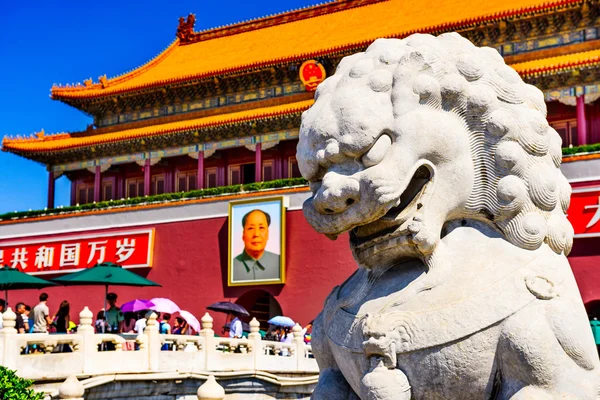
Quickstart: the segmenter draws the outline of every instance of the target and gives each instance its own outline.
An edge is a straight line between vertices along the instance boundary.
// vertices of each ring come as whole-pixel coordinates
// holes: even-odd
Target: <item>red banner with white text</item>
[[[575,188],[571,196],[570,206],[567,212],[569,220],[573,226],[576,237],[596,236],[600,236],[600,186],[593,188]]]
[[[0,265],[5,265],[33,275],[42,274],[55,274],[63,272],[70,272],[91,267],[101,262],[113,262],[127,268],[152,267],[152,258],[154,239],[154,230],[150,229],[140,230],[116,231],[104,233],[95,233],[85,232],[75,235],[59,236],[35,240],[13,240],[4,242],[0,241]]]

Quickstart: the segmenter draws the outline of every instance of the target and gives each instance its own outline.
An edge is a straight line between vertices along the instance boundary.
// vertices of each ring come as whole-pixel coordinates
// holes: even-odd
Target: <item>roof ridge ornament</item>
[[[187,20],[183,17],[179,17],[179,25],[176,34],[177,38],[182,42],[187,42],[191,39],[194,34],[195,16],[194,14],[190,13],[187,18]]]

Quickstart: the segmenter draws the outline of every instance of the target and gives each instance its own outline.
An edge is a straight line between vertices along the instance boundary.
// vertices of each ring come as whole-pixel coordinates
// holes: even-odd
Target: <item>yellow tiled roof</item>
[[[542,74],[549,71],[566,70],[600,63],[600,49],[599,49],[589,51],[569,54],[519,63],[510,65],[522,76],[533,76]]]
[[[16,152],[33,152],[37,153],[44,152],[50,152],[105,144],[109,143],[153,136],[157,135],[196,129],[208,128],[218,126],[231,125],[242,122],[275,117],[282,115],[287,115],[301,112],[307,109],[314,103],[313,99],[287,104],[217,115],[138,128],[122,130],[115,132],[79,137],[75,137],[68,133],[64,133],[46,136],[43,131],[31,138],[4,138],[2,146],[5,151]]]
[[[292,60],[308,58],[366,44],[380,37],[402,37],[415,32],[429,32],[462,27],[481,21],[559,8],[569,4],[578,3],[582,0],[558,0],[551,2],[544,0],[504,0],[500,1],[446,0],[430,0],[425,3],[405,0],[387,0],[359,7],[221,37],[185,45],[177,40],[152,61],[127,74],[95,84],[87,81],[86,86],[52,88],[53,97],[59,99],[97,97],[192,79],[197,79],[255,67],[267,66]]]

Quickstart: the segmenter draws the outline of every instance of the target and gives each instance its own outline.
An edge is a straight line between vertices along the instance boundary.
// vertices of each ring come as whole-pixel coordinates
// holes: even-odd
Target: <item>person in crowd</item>
[[[96,333],[101,334],[106,333],[107,329],[107,325],[106,323],[104,310],[102,308],[97,314],[96,318],[95,327]]]
[[[124,321],[122,327],[122,333],[127,334],[134,334],[135,332],[136,317],[136,313],[132,312],[124,312]],[[134,340],[127,340],[122,347],[123,351],[132,351],[136,349],[136,344]]]
[[[135,325],[134,329],[137,334],[142,334],[147,324],[147,315],[146,315],[149,311],[146,310],[139,312],[138,319],[135,324]]]
[[[107,332],[107,326],[104,309],[101,309],[97,314],[95,324],[94,323],[96,334],[103,334]],[[98,345],[98,351],[105,351],[109,349],[109,344],[113,345],[110,343],[103,342]]]
[[[56,326],[56,332],[65,334],[68,333],[70,322],[70,305],[67,300],[63,300],[60,305],[58,310],[53,320]]]
[[[171,314],[167,313],[163,313],[162,318],[159,324],[159,333],[162,334],[171,334],[171,327],[169,321],[170,323]],[[172,345],[169,343],[164,343],[161,348],[161,350],[170,350]]]
[[[162,334],[171,334],[171,328],[170,324],[171,314],[167,313],[162,313],[162,318],[159,324],[159,333]]]
[[[34,322],[34,326],[33,333],[48,333],[48,326],[52,324],[52,320],[50,316],[50,312],[48,306],[47,307],[48,294],[42,292],[39,297],[39,303],[33,308],[32,313],[32,317]]]
[[[134,312],[125,312],[124,315],[124,321],[122,327],[122,333],[135,333],[136,313]]]
[[[105,314],[107,325],[111,333],[122,333],[122,326],[124,321],[124,317],[123,313],[120,308],[116,305],[118,297],[116,293],[108,293],[106,299],[108,303],[108,309]]]
[[[279,338],[277,332],[278,328],[274,328],[273,326],[269,326],[269,328],[263,338],[263,340],[274,341],[278,342],[279,340]]]
[[[6,304],[6,303],[4,299],[0,299],[0,329],[4,328],[3,327],[3,315],[1,315],[5,312]]]
[[[70,320],[70,305],[67,300],[63,300],[60,305],[58,311],[53,319],[54,323],[56,327],[56,333],[62,334],[66,334],[69,332]],[[65,353],[66,352],[73,352],[69,344],[59,344],[57,347],[57,352]]]
[[[288,327],[282,327],[280,331],[280,342],[290,344],[292,343],[293,335],[290,331],[290,328]]]
[[[243,328],[241,320],[240,320],[236,314],[232,314],[230,315],[234,317],[232,320],[230,324],[229,333],[229,337],[232,338],[241,338],[243,334]]]
[[[15,328],[19,334],[23,334],[29,332],[29,322],[28,318],[25,314],[25,304],[21,302],[16,305],[16,323]]]
[[[34,325],[34,323],[31,312],[32,311],[31,306],[27,305],[25,305],[25,314],[26,318],[28,321],[28,329],[27,333],[33,333]]]
[[[188,328],[187,324],[183,318],[181,317],[176,317],[175,319],[173,328],[172,333],[175,334],[183,335],[187,334]]]

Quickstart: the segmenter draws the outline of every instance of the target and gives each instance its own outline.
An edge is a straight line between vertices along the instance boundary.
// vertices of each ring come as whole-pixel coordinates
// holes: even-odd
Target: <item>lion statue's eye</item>
[[[375,143],[361,158],[362,163],[367,168],[378,164],[382,161],[391,146],[392,141],[390,135],[384,134],[379,137]]]

